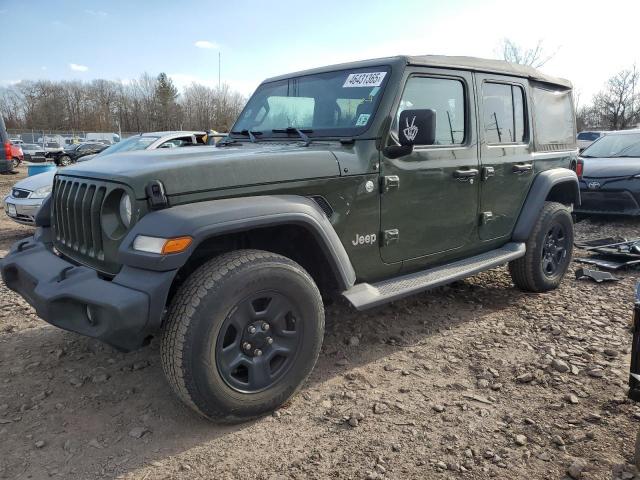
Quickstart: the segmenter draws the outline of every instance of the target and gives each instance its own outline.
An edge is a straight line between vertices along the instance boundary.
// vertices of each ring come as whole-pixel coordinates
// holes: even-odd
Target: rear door
[[[533,179],[533,145],[531,133],[531,117],[528,98],[528,82],[523,79],[487,74],[475,74],[478,96],[478,116],[480,143],[481,168],[480,199],[480,224],[479,231],[480,239],[485,241],[508,237],[512,231]]]

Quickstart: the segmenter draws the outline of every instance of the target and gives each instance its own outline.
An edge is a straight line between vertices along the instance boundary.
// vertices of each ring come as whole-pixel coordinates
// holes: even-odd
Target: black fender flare
[[[522,208],[514,229],[512,236],[512,241],[522,242],[526,241],[529,237],[531,231],[546,201],[553,189],[559,185],[564,184],[571,190],[572,203],[576,205],[580,205],[580,192],[578,178],[575,172],[567,168],[553,168],[539,173],[534,180]]]
[[[229,233],[235,233],[256,228],[292,224],[301,225],[311,233],[322,248],[324,255],[334,274],[340,288],[344,291],[354,285],[356,277],[355,272],[344,247],[328,218],[316,203],[307,197],[294,195],[276,195],[274,196],[255,196],[212,200],[176,206],[146,214],[134,226],[120,245],[118,261],[128,266],[159,271],[176,270],[185,264],[198,245],[210,238]],[[132,247],[134,239],[139,235],[166,238],[185,236],[192,236],[193,242],[185,252],[163,256],[156,254],[134,251]]]

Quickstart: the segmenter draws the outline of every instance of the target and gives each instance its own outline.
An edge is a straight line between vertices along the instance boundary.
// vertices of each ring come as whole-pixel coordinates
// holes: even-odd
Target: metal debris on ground
[[[591,270],[586,268],[580,268],[575,271],[575,276],[577,280],[584,278],[589,278],[595,281],[595,282],[600,283],[607,281],[618,281],[619,279],[615,277],[609,272],[604,272],[595,270]]]
[[[635,267],[640,265],[640,239],[628,240],[622,237],[607,237],[604,238],[575,243],[576,247],[592,253],[591,257],[583,258],[579,257],[575,258],[576,262],[594,265],[607,269],[612,270]]]

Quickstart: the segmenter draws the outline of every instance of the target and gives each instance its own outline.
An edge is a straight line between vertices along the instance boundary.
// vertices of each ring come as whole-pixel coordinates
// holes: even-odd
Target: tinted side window
[[[401,111],[409,109],[433,109],[436,113],[436,128],[435,145],[452,145],[463,144],[465,137],[465,116],[464,87],[461,81],[452,79],[421,77],[411,77],[407,82],[393,126],[392,131],[397,134],[398,128],[398,121]]]
[[[486,82],[483,87],[484,134],[486,142],[490,144],[519,143],[526,143],[526,129],[524,101],[524,92],[520,86]]]

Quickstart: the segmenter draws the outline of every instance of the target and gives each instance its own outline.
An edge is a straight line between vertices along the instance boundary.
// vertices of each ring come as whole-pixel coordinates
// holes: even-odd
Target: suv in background
[[[0,114],[0,174],[4,174],[9,173],[13,171],[14,165],[13,158],[14,152],[13,147],[6,129],[3,117]]]
[[[295,393],[312,371],[322,345],[324,330],[324,299],[340,294],[361,311],[507,264],[514,284],[525,291],[544,292],[558,287],[571,263],[573,244],[572,206],[580,202],[577,174],[570,168],[577,156],[572,84],[525,66],[468,57],[400,56],[330,66],[264,80],[249,100],[229,135],[214,148],[200,147],[117,153],[70,166],[55,175],[52,192],[36,215],[36,234],[15,244],[0,263],[1,276],[8,287],[22,295],[43,319],[62,328],[100,339],[123,350],[135,350],[160,335],[162,366],[173,390],[183,402],[208,419],[251,419],[277,408]]]
[[[577,134],[577,145],[580,153],[581,152],[588,147],[594,142],[608,133],[609,132],[603,131],[583,131]]]

